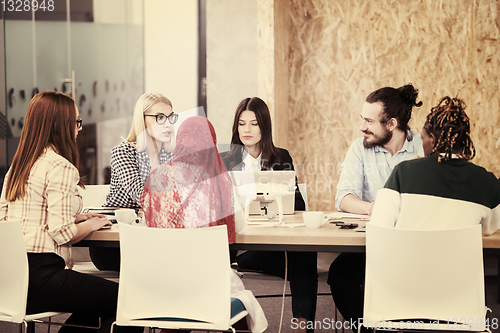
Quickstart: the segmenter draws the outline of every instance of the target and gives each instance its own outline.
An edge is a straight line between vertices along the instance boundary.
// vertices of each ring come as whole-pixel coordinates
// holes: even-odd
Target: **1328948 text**
[[[54,0],[1,0],[0,5],[1,9],[5,12],[27,12],[34,11],[32,12],[41,11],[55,11],[55,5]]]

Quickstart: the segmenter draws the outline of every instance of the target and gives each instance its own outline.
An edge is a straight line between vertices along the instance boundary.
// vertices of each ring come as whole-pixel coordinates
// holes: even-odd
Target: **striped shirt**
[[[48,147],[32,167],[26,186],[26,192],[24,197],[11,202],[6,201],[5,196],[6,180],[0,200],[0,221],[17,221],[21,223],[27,252],[34,253],[55,253],[64,258],[70,268],[70,246],[66,245],[74,236],[77,230],[75,223],[75,219],[82,209],[82,200],[76,187],[79,181],[79,171],[68,160],[55,152],[52,148]]]

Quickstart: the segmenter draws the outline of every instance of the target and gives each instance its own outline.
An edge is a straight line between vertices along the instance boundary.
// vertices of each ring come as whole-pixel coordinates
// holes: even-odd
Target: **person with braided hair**
[[[470,137],[470,121],[464,110],[466,106],[462,100],[446,96],[439,102],[437,106],[432,108],[430,113],[427,117],[422,133],[424,153],[427,156],[437,152],[444,154],[438,157],[439,161],[452,159],[452,154],[459,154],[470,161],[475,155],[475,149],[472,141]]]
[[[464,110],[466,104],[458,98],[444,97],[431,111],[427,118],[421,133],[424,152],[426,157],[402,162],[395,167],[383,189],[378,191],[369,223],[383,226],[410,229],[449,229],[481,224],[484,234],[489,235],[496,231],[500,225],[500,183],[494,175],[468,161],[475,156],[475,150],[470,135],[470,121]],[[363,315],[363,304],[364,297],[362,285],[365,278],[364,261],[358,258],[350,263],[344,260],[342,268],[336,275],[335,284],[330,284],[335,303],[346,320],[357,323]],[[371,332],[371,330],[361,326],[361,332]],[[344,288],[343,293],[338,292],[339,285]]]
[[[385,188],[378,191],[370,223],[397,228],[426,229],[448,229],[481,224],[484,235],[490,235],[500,227],[500,183],[494,174],[470,162],[475,157],[475,148],[470,136],[470,122],[465,110],[466,104],[458,98],[444,97],[429,113],[421,133],[423,140],[423,146],[426,158],[403,162],[396,167],[386,183]]]

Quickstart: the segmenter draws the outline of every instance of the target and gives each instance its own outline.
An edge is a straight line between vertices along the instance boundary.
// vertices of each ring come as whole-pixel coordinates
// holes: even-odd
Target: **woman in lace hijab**
[[[193,228],[226,224],[228,229],[229,243],[234,243],[235,236],[234,203],[232,181],[220,156],[217,149],[215,131],[212,125],[206,118],[199,116],[189,118],[182,123],[178,131],[173,161],[161,165],[149,175],[141,197],[141,201],[147,225],[151,227],[168,228]]]

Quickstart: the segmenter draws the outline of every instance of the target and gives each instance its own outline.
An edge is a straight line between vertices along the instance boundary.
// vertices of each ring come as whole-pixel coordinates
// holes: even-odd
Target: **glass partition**
[[[143,21],[143,0],[57,0],[52,2],[54,10],[18,12],[5,11],[4,23],[5,53],[5,84],[6,88],[5,115],[11,135],[6,132],[6,147],[4,169],[10,163],[17,147],[21,133],[25,114],[31,97],[39,91],[52,90],[73,94],[84,125],[78,137],[80,153],[80,172],[87,184],[100,184],[109,183],[110,152],[112,147],[120,142],[128,134],[135,102],[144,90]],[[0,121],[0,156],[2,147],[2,134]]]

